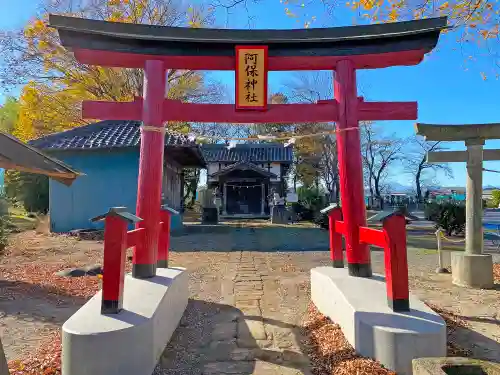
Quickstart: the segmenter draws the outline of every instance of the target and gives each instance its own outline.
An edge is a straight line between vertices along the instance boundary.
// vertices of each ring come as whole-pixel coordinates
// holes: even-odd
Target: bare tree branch
[[[409,139],[410,150],[405,159],[405,165],[408,172],[413,176],[416,192],[416,197],[418,201],[421,201],[423,197],[422,190],[422,186],[424,181],[429,178],[429,172],[434,172],[441,171],[448,177],[453,177],[452,170],[448,164],[444,163],[443,164],[427,163],[427,153],[435,151],[444,150],[442,142],[426,142],[422,137],[415,135]]]

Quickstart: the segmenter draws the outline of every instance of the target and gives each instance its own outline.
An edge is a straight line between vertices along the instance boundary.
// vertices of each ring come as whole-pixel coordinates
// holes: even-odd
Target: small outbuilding
[[[44,137],[31,141],[30,145],[62,161],[83,174],[69,187],[50,179],[49,190],[50,227],[52,232],[59,233],[80,229],[102,229],[102,223],[91,223],[90,219],[108,211],[109,207],[125,206],[131,212],[135,212],[139,166],[140,130],[141,123],[137,121],[101,121]],[[177,210],[182,212],[183,169],[188,167],[201,168],[205,167],[204,159],[198,145],[187,137],[166,133],[165,138],[164,169],[162,190],[164,203]],[[182,216],[172,217],[172,230],[182,226]]]

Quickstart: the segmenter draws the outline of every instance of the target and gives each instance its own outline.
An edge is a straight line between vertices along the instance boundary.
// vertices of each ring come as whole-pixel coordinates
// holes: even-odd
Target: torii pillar
[[[500,150],[482,150],[486,139],[500,139],[500,124],[456,125],[440,125],[416,124],[417,135],[423,135],[426,141],[464,141],[467,148],[467,151],[450,151],[428,152],[427,157],[427,162],[432,163],[459,162],[466,162],[467,173],[466,182],[466,238],[465,253],[452,252],[452,273],[453,283],[460,286],[476,288],[492,288],[494,283],[493,274],[493,262],[491,254],[483,254],[483,210],[482,195],[483,191],[482,184],[483,161],[500,160]]]

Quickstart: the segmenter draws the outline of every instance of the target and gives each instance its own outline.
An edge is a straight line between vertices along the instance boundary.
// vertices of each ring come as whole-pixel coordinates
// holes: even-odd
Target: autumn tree
[[[22,140],[26,141],[48,133],[69,129],[87,123],[81,117],[81,101],[89,100],[127,101],[142,95],[143,71],[139,69],[118,69],[84,65],[79,63],[70,52],[62,47],[56,30],[47,26],[48,13],[60,14],[101,20],[169,26],[179,26],[200,27],[210,23],[210,12],[201,7],[187,7],[173,0],[48,0],[37,17],[22,29],[12,33],[4,33],[0,35],[0,48],[2,63],[0,70],[0,82],[3,88],[24,86],[19,99],[18,120],[10,131]],[[170,98],[194,102],[210,101],[219,95],[219,88],[215,82],[208,82],[204,74],[197,72],[171,69],[167,73],[168,91],[166,95]],[[23,176],[13,173],[6,177],[12,191],[18,193],[23,183]],[[169,127],[175,131],[188,132],[190,128],[189,123],[170,123]]]
[[[469,53],[477,46],[491,56],[496,67],[500,64],[498,44],[500,17],[500,6],[496,0],[420,0],[414,1],[390,0],[353,0],[346,3],[363,18],[376,23],[423,19],[431,17],[448,16],[449,29],[444,32],[454,32],[455,39],[460,45],[459,49],[465,52],[468,60],[474,57]]]
[[[84,65],[77,62],[72,54],[61,46],[56,30],[47,27],[47,12],[104,20],[134,23],[144,23],[156,25],[201,27],[207,20],[201,8],[181,8],[177,2],[166,0],[80,0],[55,0],[47,3],[43,14],[37,19],[31,22],[21,31],[14,33],[4,33],[0,39],[0,48],[3,58],[3,66],[0,70],[0,81],[4,87],[12,87],[21,84],[25,85],[20,98],[20,114],[15,134],[26,140],[48,132],[62,130],[83,124],[80,114],[80,103],[84,100],[126,101],[142,94],[143,74],[142,69],[118,69]],[[218,95],[213,86],[205,85],[205,78],[203,74],[191,71],[169,70],[167,74],[168,88],[167,97],[189,101],[197,101],[210,100],[211,95]]]
[[[423,200],[422,187],[426,180],[432,177],[428,173],[440,171],[444,173],[447,177],[452,178],[453,176],[452,170],[449,165],[445,163],[441,164],[431,163],[427,163],[427,153],[445,149],[440,141],[434,142],[427,142],[420,136],[417,135],[410,138],[409,142],[410,150],[405,159],[405,163],[406,169],[413,177],[416,190],[416,197],[418,201]]]
[[[345,1],[331,0],[313,0],[308,2],[292,0],[273,0],[282,4],[282,14],[296,21],[297,27],[309,28],[315,25],[322,26],[341,26],[354,24],[383,23],[424,19],[432,17],[448,16],[448,29],[442,31],[453,35],[446,40],[452,43],[452,49],[462,54],[462,59],[459,63],[469,65],[478,59],[490,58],[490,71],[481,71],[481,76],[485,79],[489,76],[499,77],[500,59],[499,35],[500,21],[500,3],[496,0],[414,0],[410,1],[400,0],[349,0]],[[257,16],[252,13],[252,5],[259,0],[209,0],[212,5],[228,14],[240,11],[247,14],[249,19],[248,24]],[[346,8],[351,11],[351,14],[345,12]],[[345,15],[341,20],[339,14]]]

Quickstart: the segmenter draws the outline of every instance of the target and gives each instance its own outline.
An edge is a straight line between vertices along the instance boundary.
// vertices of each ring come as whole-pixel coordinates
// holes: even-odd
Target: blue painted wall
[[[5,174],[5,170],[1,168],[0,169],[0,194],[3,194],[4,192]]]
[[[63,152],[54,152],[50,154],[59,159],[80,172],[86,174],[76,179],[72,186],[68,187],[54,180],[50,180],[49,190],[50,198],[50,211],[51,231],[57,233],[66,232],[77,229],[103,228],[103,222],[91,223],[90,219],[108,211],[109,207],[124,206],[131,212],[135,212],[137,189],[139,154],[137,149],[121,150],[116,150]],[[172,217],[172,229],[177,229],[182,226],[182,216]]]

